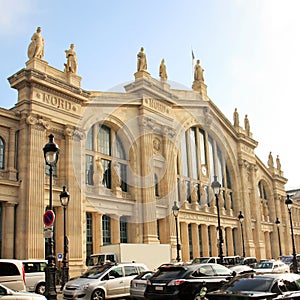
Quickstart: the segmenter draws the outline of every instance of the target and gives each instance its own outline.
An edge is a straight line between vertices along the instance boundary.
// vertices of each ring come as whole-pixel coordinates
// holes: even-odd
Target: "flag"
[[[192,51],[192,60],[196,59],[195,58],[193,50]]]

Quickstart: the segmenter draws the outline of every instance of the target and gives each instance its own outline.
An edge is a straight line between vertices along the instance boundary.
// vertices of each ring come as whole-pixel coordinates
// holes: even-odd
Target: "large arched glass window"
[[[124,146],[121,139],[117,134],[117,132],[110,127],[99,123],[92,126],[87,134],[86,143],[86,184],[91,185],[96,185],[100,183],[95,181],[95,172],[101,180],[100,184],[111,190],[112,186],[112,166],[116,164],[118,165],[119,175],[121,179],[120,184],[120,188],[127,193],[127,169],[128,163]]]
[[[0,136],[0,169],[4,169],[5,163],[5,146],[4,141]]]
[[[179,201],[184,201],[193,202],[197,201],[203,205],[209,205],[210,200],[209,198],[210,194],[207,185],[207,181],[212,182],[214,179],[215,174],[222,186],[222,191],[224,202],[224,207],[227,209],[233,209],[232,196],[232,189],[229,169],[226,162],[225,157],[221,147],[213,137],[209,135],[200,127],[191,127],[186,131],[181,140],[180,146],[180,150],[177,161],[177,173],[178,197]]]

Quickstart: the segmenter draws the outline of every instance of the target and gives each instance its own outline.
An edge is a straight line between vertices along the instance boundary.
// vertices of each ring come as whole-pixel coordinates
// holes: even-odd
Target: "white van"
[[[21,291],[25,290],[26,289],[26,285],[25,274],[23,264],[21,260],[13,259],[0,259],[0,283],[14,290]]]
[[[47,264],[47,260],[22,260],[23,264],[25,273],[26,289],[28,291],[33,292],[44,295],[45,291],[45,268]]]

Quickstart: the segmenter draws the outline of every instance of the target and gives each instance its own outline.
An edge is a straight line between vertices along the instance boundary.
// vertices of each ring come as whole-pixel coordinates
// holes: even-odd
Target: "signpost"
[[[47,210],[44,214],[43,218],[44,224],[45,226],[49,226],[48,227],[53,225],[55,219],[55,215],[53,211],[51,210]]]

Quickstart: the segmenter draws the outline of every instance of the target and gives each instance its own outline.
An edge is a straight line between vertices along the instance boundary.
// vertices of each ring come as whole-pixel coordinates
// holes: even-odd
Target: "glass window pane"
[[[125,152],[123,145],[119,137],[117,135],[116,137],[116,157],[122,159],[126,160],[124,159],[126,159]]]
[[[197,141],[196,132],[196,128],[191,128],[190,131],[190,138],[191,156],[191,160],[192,170],[191,174],[192,178],[197,179],[198,179],[198,165],[197,148]]]
[[[94,167],[94,157],[90,155],[86,155],[86,184],[93,185],[94,183],[93,184]]]
[[[181,151],[182,173],[183,176],[188,176],[188,168],[187,151],[187,145],[186,136],[185,133],[181,141]]]
[[[94,150],[94,126],[93,128],[92,126],[88,132],[86,140],[86,149],[89,150]]]
[[[98,151],[102,153],[102,154],[111,155],[111,143],[110,128],[104,125],[100,124],[99,126],[98,139]]]
[[[4,142],[2,138],[0,138],[0,169],[4,169],[4,161],[5,147]]]
[[[103,243],[104,245],[109,244],[111,244],[111,226],[110,217],[106,215],[103,215],[102,220],[102,229]]]
[[[204,131],[200,129],[199,128],[200,142],[200,156],[201,164],[206,164],[206,153],[205,148],[206,150],[205,144],[205,140]]]

